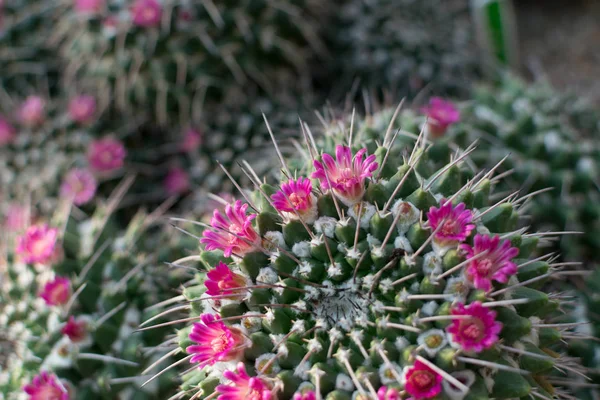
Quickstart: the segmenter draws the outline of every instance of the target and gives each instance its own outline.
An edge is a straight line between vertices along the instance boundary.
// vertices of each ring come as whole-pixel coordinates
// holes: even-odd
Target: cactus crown
[[[254,180],[256,192],[226,206],[224,212],[216,210],[200,241],[205,245],[199,256],[186,258],[185,262],[201,261],[195,281],[183,291],[191,315],[169,323],[195,322],[178,332],[179,342],[173,353],[188,353],[179,363],[190,362],[180,394],[199,398],[240,399],[249,394],[257,398],[300,399],[492,398],[505,399],[533,396],[554,397],[565,393],[548,374],[555,368],[578,368],[574,362],[562,355],[561,338],[571,338],[570,325],[554,325],[543,320],[559,306],[559,297],[540,291],[543,283],[558,272],[550,255],[532,258],[541,236],[517,228],[521,201],[512,196],[493,202],[494,171],[471,171],[465,162],[473,148],[453,154],[451,162],[436,171],[429,166],[427,148],[421,135],[411,150],[399,147],[391,126],[378,131],[382,144],[369,156],[366,148],[351,149],[357,135],[345,126],[347,146],[337,144],[334,156],[322,152],[308,129],[303,129],[314,169],[310,177],[296,177],[281,159],[285,178],[277,187]],[[360,129],[372,129],[367,121]]]

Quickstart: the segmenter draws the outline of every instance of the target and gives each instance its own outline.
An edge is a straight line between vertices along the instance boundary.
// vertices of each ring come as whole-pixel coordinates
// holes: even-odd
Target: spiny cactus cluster
[[[164,125],[169,121],[188,118],[193,109],[206,100],[220,99],[235,87],[257,86],[267,93],[274,94],[282,90],[275,82],[307,81],[309,65],[316,52],[323,49],[316,32],[318,28],[317,19],[322,13],[324,5],[320,2],[311,0],[274,2],[262,0],[253,0],[217,2],[212,1],[192,2],[177,0],[85,1],[73,1],[58,19],[52,32],[51,45],[59,48],[66,64],[65,80],[103,92],[108,91],[118,109],[128,111],[146,109],[154,120]]]
[[[403,95],[414,95],[426,87],[437,93],[448,93],[465,95],[465,83],[478,75],[480,68],[474,41],[473,25],[470,19],[469,0],[353,0],[340,3],[336,22],[331,31],[331,46],[335,51],[338,71],[347,82],[359,77],[363,86],[380,90],[390,88]]]
[[[3,369],[0,375],[0,398],[9,400],[25,398],[40,399],[161,399],[173,389],[167,378],[157,385],[140,389],[144,364],[158,357],[155,352],[169,330],[156,330],[142,334],[133,333],[141,322],[154,314],[146,308],[170,295],[170,289],[181,281],[178,271],[165,272],[161,264],[166,260],[182,256],[181,241],[175,243],[163,235],[149,234],[161,213],[160,209],[151,214],[139,212],[123,230],[110,216],[129,181],[125,181],[107,203],[99,206],[91,217],[78,220],[71,216],[67,222],[61,214],[48,221],[38,220],[21,232],[14,242],[14,246],[2,255],[0,295],[0,325]],[[154,251],[159,243],[161,251]]]
[[[465,162],[473,149],[456,153],[450,163],[435,171],[428,162],[428,152],[421,136],[412,148],[402,146],[394,134],[391,126],[378,131],[382,144],[370,156],[351,127],[343,126],[350,146],[336,145],[335,158],[319,149],[309,130],[304,130],[314,168],[310,176],[298,176],[282,161],[284,180],[277,187],[254,180],[256,191],[216,212],[199,241],[205,246],[199,255],[175,262],[198,266],[194,281],[182,293],[185,304],[168,309],[167,313],[189,310],[185,318],[166,323],[192,323],[178,332],[178,343],[169,354],[187,355],[154,376],[159,377],[177,365],[189,363],[179,397],[241,399],[247,396],[263,399],[352,399],[445,398],[458,399],[569,398],[566,390],[552,370],[580,372],[578,362],[564,355],[564,340],[577,336],[568,324],[556,324],[547,319],[560,307],[561,296],[544,292],[542,288],[547,279],[560,276],[562,265],[553,263],[551,256],[534,253],[543,236],[516,227],[521,213],[519,200],[493,202],[494,171],[470,171]]]

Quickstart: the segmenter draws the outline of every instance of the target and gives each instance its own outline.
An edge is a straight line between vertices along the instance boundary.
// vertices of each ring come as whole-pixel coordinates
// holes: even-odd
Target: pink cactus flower
[[[212,230],[208,229],[204,231],[203,238],[199,241],[205,244],[208,251],[219,249],[224,250],[224,254],[227,258],[233,254],[241,256],[253,251],[260,243],[260,238],[252,226],[252,221],[256,216],[256,214],[246,215],[248,204],[243,204],[238,200],[232,205],[227,205],[225,209],[225,219],[218,210],[214,211],[211,221]]]
[[[28,208],[15,203],[8,206],[5,217],[4,222],[4,228],[10,231],[15,232],[20,232],[26,228],[29,223],[29,215]]]
[[[271,400],[273,397],[271,390],[267,382],[258,377],[250,377],[246,372],[244,364],[241,362],[237,364],[237,373],[233,371],[228,370],[223,373],[223,377],[231,381],[231,384],[217,386],[216,392],[220,393],[217,399],[220,400]]]
[[[428,127],[429,131],[433,137],[440,137],[445,134],[449,126],[459,121],[460,119],[460,111],[450,102],[438,97],[431,98],[428,106],[422,108],[421,110],[428,118]]]
[[[74,0],[74,6],[76,11],[82,14],[96,14],[100,12],[104,6],[105,0]]]
[[[84,169],[74,169],[69,171],[64,179],[60,189],[61,196],[71,199],[75,205],[82,205],[90,201],[95,195],[97,187],[97,182],[91,171]]]
[[[447,329],[447,332],[451,334],[454,342],[458,344],[466,351],[472,351],[478,353],[493,346],[499,340],[498,336],[502,329],[502,324],[496,321],[496,312],[485,307],[478,301],[466,306],[461,303],[456,304],[451,310],[451,315],[463,317],[467,316],[471,318],[454,319]]]
[[[280,211],[293,212],[294,210],[299,211],[305,211],[313,206],[313,200],[311,196],[312,192],[312,184],[310,180],[306,178],[301,177],[296,180],[291,180],[281,184],[281,190],[272,195],[271,198],[276,209]]]
[[[38,96],[28,96],[25,100],[21,105],[17,113],[20,122],[27,126],[35,126],[40,124],[45,118],[45,101],[42,97]]]
[[[160,26],[163,10],[161,4],[155,0],[137,0],[133,5],[131,11],[132,17],[132,21],[135,25],[146,28]]]
[[[454,207],[450,201],[442,199],[439,208],[431,207],[427,215],[430,226],[433,231],[439,229],[435,235],[434,240],[443,243],[449,243],[464,242],[475,227],[472,223],[473,215],[471,211],[465,209],[465,203],[460,203]],[[440,224],[444,225],[440,228]]]
[[[0,147],[10,143],[13,141],[16,135],[16,131],[14,127],[4,118],[0,117]]]
[[[73,343],[77,343],[82,341],[86,338],[87,334],[87,323],[84,321],[76,321],[74,316],[70,316],[68,321],[62,329],[61,333],[69,337],[69,338]]]
[[[93,118],[95,114],[96,110],[96,101],[94,97],[89,95],[80,95],[71,100],[69,104],[69,112],[71,119],[79,123],[84,124],[89,123]]]
[[[326,190],[331,188],[334,192],[346,205],[351,206],[361,201],[365,191],[365,179],[372,176],[372,173],[378,168],[378,164],[375,160],[376,156],[372,155],[368,156],[364,161],[363,158],[367,150],[366,148],[360,149],[353,158],[351,148],[339,145],[336,148],[336,161],[328,154],[323,154],[321,162],[315,160],[314,164],[316,171],[312,173],[312,178],[319,179],[321,187]]]
[[[49,261],[53,258],[55,252],[55,248],[58,236],[58,229],[52,228],[45,224],[40,225],[30,226],[24,234],[17,238],[17,242],[16,253],[21,256],[24,262],[29,263],[45,263]]]
[[[377,400],[400,400],[400,396],[398,390],[394,388],[388,388],[385,386],[381,386],[377,392],[377,396],[378,396]]]
[[[90,165],[96,172],[110,172],[120,168],[124,165],[124,160],[127,153],[125,147],[119,140],[109,137],[107,137],[94,141],[89,145],[87,153],[87,158]]]
[[[460,245],[459,249],[465,251],[467,259],[479,257],[469,263],[465,271],[467,279],[472,282],[475,288],[489,292],[492,288],[492,281],[496,281],[502,283],[506,283],[511,275],[517,274],[517,266],[511,260],[518,255],[519,249],[512,247],[509,240],[505,240],[501,242],[499,236],[491,237],[487,235],[477,234],[474,239],[474,247],[467,244]],[[482,252],[486,252],[485,256],[479,256]]]
[[[247,283],[245,277],[241,275],[232,272],[230,268],[223,262],[219,262],[214,269],[207,273],[207,279],[205,281],[205,285],[207,289],[207,294],[211,296],[226,296],[231,299],[239,299],[244,297],[243,291],[227,290],[230,289],[234,289],[246,287]]]
[[[413,400],[429,399],[434,397],[441,393],[443,377],[433,370],[426,364],[418,360],[416,360],[413,366],[406,371],[405,378],[405,385],[404,389],[411,395]]]
[[[293,396],[293,400],[316,400],[316,393],[312,390],[305,390],[307,391],[300,392],[296,392]]]
[[[169,195],[176,195],[181,194],[187,192],[190,188],[189,174],[183,169],[179,167],[175,167],[170,169],[163,183],[164,187],[166,191]]]
[[[242,345],[245,341],[241,332],[237,329],[228,327],[222,322],[217,320],[217,316],[210,314],[203,314],[201,317],[201,323],[194,323],[189,339],[198,344],[188,346],[186,350],[188,354],[192,354],[191,363],[200,363],[199,368],[201,369],[208,365],[212,365],[217,362],[228,361],[239,359],[243,351]]]
[[[44,371],[34,377],[31,383],[23,387],[24,392],[29,395],[29,400],[70,400],[70,395],[66,389],[58,380],[56,376]]]
[[[202,135],[200,131],[189,128],[185,133],[180,145],[183,152],[193,152],[198,149],[202,142]]]
[[[71,281],[67,278],[61,277],[57,277],[52,281],[46,283],[41,293],[40,292],[40,297],[45,301],[47,305],[58,306],[66,304],[69,300],[72,294],[71,289]]]

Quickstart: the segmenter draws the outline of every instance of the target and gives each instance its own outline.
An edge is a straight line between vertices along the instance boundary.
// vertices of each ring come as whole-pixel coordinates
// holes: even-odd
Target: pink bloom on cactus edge
[[[28,400],[69,400],[70,397],[65,387],[60,383],[55,375],[52,375],[45,371],[34,377],[31,383],[23,387],[24,392],[30,396]]]
[[[232,299],[244,298],[244,292],[240,290],[236,291],[228,290],[226,289],[234,289],[248,286],[247,285],[246,279],[241,275],[232,272],[230,268],[223,262],[219,262],[215,267],[215,268],[207,273],[207,279],[205,281],[205,285],[207,289],[207,295],[214,296],[228,295]]]
[[[433,231],[439,228],[435,235],[435,240],[439,242],[464,242],[475,227],[472,223],[473,215],[471,211],[465,209],[465,204],[461,203],[454,207],[451,202],[442,199],[439,208],[431,207],[427,215],[430,226]],[[438,227],[443,222],[443,226],[440,228]]]
[[[16,132],[14,128],[8,121],[1,117],[0,118],[0,146],[6,145],[7,144],[13,141],[16,135]]]
[[[89,95],[80,95],[71,100],[69,104],[69,113],[71,118],[75,121],[82,124],[90,122],[93,117],[96,111],[96,101],[94,97]]]
[[[312,178],[319,179],[321,187],[325,190],[331,188],[345,204],[350,206],[360,202],[365,191],[365,186],[364,182],[367,177],[371,177],[373,172],[378,168],[375,155],[370,155],[363,162],[363,157],[368,149],[364,148],[359,150],[353,158],[351,148],[346,146],[336,145],[336,161],[328,154],[323,154],[322,158],[322,162],[314,160],[314,166],[316,170],[312,175]]]
[[[246,215],[248,204],[243,204],[238,200],[232,205],[227,205],[225,209],[226,218],[222,216],[218,209],[214,211],[211,221],[211,225],[214,230],[206,229],[200,242],[205,244],[208,251],[219,249],[223,250],[226,257],[230,257],[232,253],[241,256],[254,250],[255,246],[260,244],[260,238],[252,226],[252,221],[256,216],[256,214]]]
[[[220,393],[217,400],[271,400],[273,396],[270,388],[264,380],[258,377],[250,377],[246,372],[244,364],[241,362],[237,364],[237,373],[233,371],[228,370],[223,373],[223,377],[231,381],[231,384],[226,385],[222,384],[216,387],[216,392]]]
[[[87,158],[90,165],[94,170],[101,172],[109,172],[122,167],[127,153],[125,147],[119,140],[109,137],[108,137],[93,141],[89,146],[87,153]]]
[[[131,10],[133,23],[138,26],[143,27],[154,27],[160,25],[163,10],[161,4],[155,0],[137,0],[134,4]]]
[[[24,234],[17,239],[16,253],[21,256],[26,263],[44,263],[50,261],[53,257],[58,236],[58,229],[48,227],[47,224],[40,225],[30,226]]]
[[[38,125],[44,120],[45,116],[45,101],[42,97],[38,96],[28,96],[25,100],[21,105],[18,111],[18,117],[20,122],[26,125],[31,126]]]
[[[411,395],[414,400],[428,399],[436,396],[441,392],[443,377],[433,370],[428,366],[417,359],[413,366],[406,371],[405,378],[405,390]]]
[[[175,167],[170,169],[164,181],[164,187],[169,195],[175,195],[179,194],[184,193],[190,189],[189,177],[186,171],[179,167]]]
[[[377,400],[400,400],[400,396],[398,390],[394,388],[388,388],[385,386],[381,386],[379,390],[377,392]]]
[[[492,286],[492,280],[502,283],[506,283],[511,275],[517,274],[517,266],[511,260],[518,255],[519,249],[512,247],[509,240],[505,240],[501,242],[499,236],[489,237],[491,236],[477,234],[474,239],[474,247],[467,244],[462,244],[459,248],[465,252],[468,260],[473,258],[486,251],[486,255],[482,256],[470,262],[467,267],[466,272],[467,279],[471,281],[476,289],[487,291],[491,290]]]
[[[431,98],[428,106],[422,108],[421,110],[428,118],[428,125],[430,132],[434,137],[438,137],[442,136],[450,125],[459,121],[460,119],[460,111],[450,102],[438,97]]]
[[[280,190],[271,196],[274,206],[277,210],[289,213],[291,213],[294,217],[296,214],[294,210],[301,216],[305,216],[307,214],[314,213],[316,199],[312,193],[312,182],[307,178],[301,177],[296,180],[290,180],[287,182],[281,184],[281,190]]]
[[[84,14],[94,14],[99,13],[104,5],[105,0],[75,0],[74,4],[77,12]]]
[[[189,339],[198,344],[188,346],[186,350],[188,354],[192,354],[191,363],[200,363],[199,368],[201,369],[207,365],[212,365],[217,362],[234,360],[240,355],[243,350],[240,345],[245,341],[242,335],[237,329],[227,327],[223,322],[215,320],[219,317],[211,314],[203,314],[201,317],[201,323],[194,323]]]
[[[314,391],[312,390],[305,390],[307,391],[300,392],[296,392],[293,396],[293,400],[316,400],[316,395]]]
[[[41,293],[40,292],[40,297],[45,301],[47,305],[52,305],[57,306],[66,304],[69,300],[71,296],[71,284],[68,278],[61,277],[57,277],[52,281],[46,283]]]
[[[498,336],[502,329],[502,324],[496,321],[496,312],[485,307],[479,302],[475,302],[465,307],[462,303],[456,304],[451,310],[451,314],[455,316],[467,316],[471,318],[454,319],[451,325],[448,326],[447,331],[453,336],[453,341],[461,346],[461,348],[467,351],[473,351],[478,353],[493,346],[498,340]]]
[[[97,187],[97,181],[90,171],[85,169],[72,169],[65,177],[60,189],[61,196],[72,199],[73,203],[76,205],[81,205],[90,201],[95,195]]]
[[[69,337],[70,340],[75,343],[80,342],[86,338],[87,334],[87,324],[85,321],[81,321],[77,322],[73,316],[70,316],[68,321],[62,329],[61,333]]]
[[[181,149],[186,152],[193,152],[198,149],[202,142],[202,136],[200,132],[194,129],[189,128],[185,133],[183,139],[181,143]]]

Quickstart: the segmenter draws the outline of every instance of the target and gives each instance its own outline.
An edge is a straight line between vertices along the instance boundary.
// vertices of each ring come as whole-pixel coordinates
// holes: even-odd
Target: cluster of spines
[[[545,234],[528,234],[517,228],[522,201],[514,193],[487,207],[495,169],[475,174],[458,167],[475,148],[457,154],[452,162],[436,172],[427,171],[426,150],[421,135],[402,165],[387,155],[394,151],[396,135],[386,136],[383,147],[363,161],[366,148],[353,157],[349,147],[337,146],[337,160],[320,153],[306,125],[302,129],[317,171],[312,176],[320,181],[321,190],[313,190],[309,179],[294,178],[282,158],[282,169],[289,180],[277,188],[261,183],[251,170],[247,171],[256,188],[256,199],[242,191],[247,204],[237,202],[226,207],[224,216],[216,210],[211,225],[196,223],[206,228],[202,240],[207,250],[176,263],[202,262],[194,283],[166,305],[186,299],[186,304],[166,310],[161,316],[188,310],[189,317],[155,325],[159,327],[200,320],[178,333],[180,343],[167,354],[189,353],[187,357],[157,373],[152,379],[188,361],[194,364],[184,372],[184,390],[172,397],[238,399],[246,389],[262,398],[310,396],[382,398],[433,398],[443,392],[452,398],[509,398],[531,396],[545,398],[564,395],[552,386],[551,369],[579,372],[577,363],[560,354],[560,340],[577,336],[567,331],[575,325],[542,322],[559,306],[560,296],[537,291],[547,279],[577,272],[563,270],[572,264],[558,262],[550,255],[527,259]],[[248,207],[258,212],[247,216]]]

